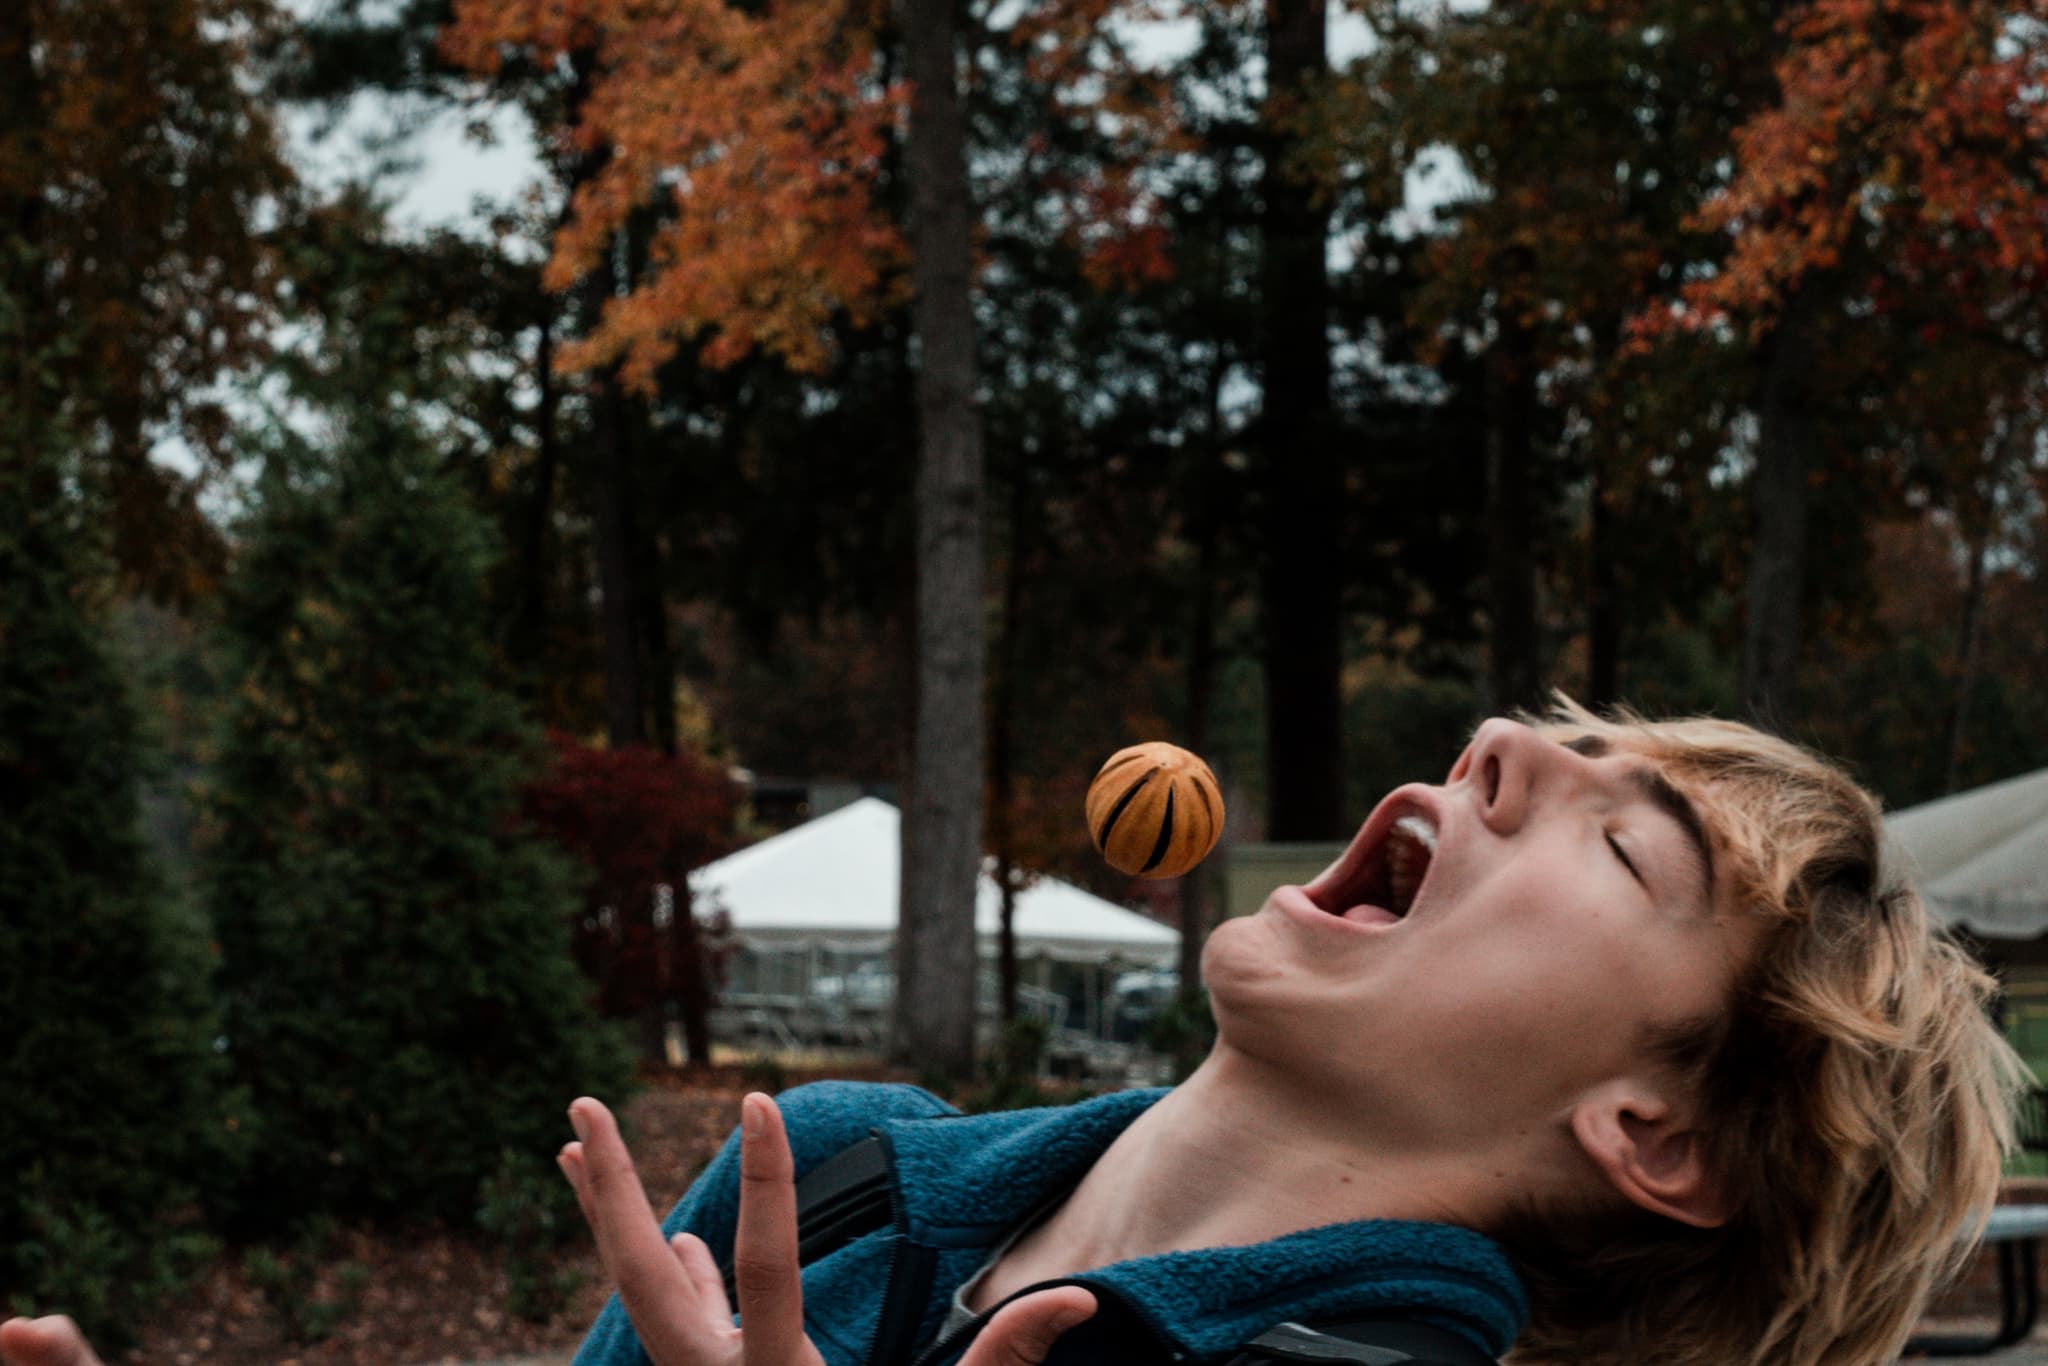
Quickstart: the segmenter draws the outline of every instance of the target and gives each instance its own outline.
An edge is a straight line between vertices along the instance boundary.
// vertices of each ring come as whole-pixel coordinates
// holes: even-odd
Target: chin
[[[1213,928],[1206,942],[1201,961],[1202,982],[1208,993],[1220,1041],[1246,1041],[1284,1025],[1288,1017],[1287,989],[1289,974],[1284,944],[1275,942],[1273,920],[1263,912],[1257,915],[1234,917]]]
[[[1255,924],[1259,916],[1236,916],[1224,920],[1212,928],[1204,944],[1200,965],[1202,983],[1214,998],[1221,982],[1248,974],[1258,975],[1260,955],[1257,943],[1264,936]]]

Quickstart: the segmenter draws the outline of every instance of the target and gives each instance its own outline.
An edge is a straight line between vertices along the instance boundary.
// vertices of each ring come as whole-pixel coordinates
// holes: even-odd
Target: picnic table
[[[1917,1336],[1907,1343],[1907,1352],[1935,1356],[1983,1355],[2017,1343],[2029,1336],[2036,1322],[2039,1305],[2038,1269],[2040,1240],[2048,1234],[2048,1204],[2014,1204],[1995,1207],[1991,1212],[1981,1241],[1997,1248],[2001,1309],[1998,1327],[1989,1334],[1930,1334]]]

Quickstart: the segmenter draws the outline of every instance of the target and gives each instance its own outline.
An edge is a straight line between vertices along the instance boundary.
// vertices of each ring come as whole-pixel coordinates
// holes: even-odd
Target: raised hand
[[[9,1366],[103,1366],[73,1321],[64,1315],[36,1319],[14,1318],[0,1323],[0,1361]]]
[[[703,1241],[687,1232],[665,1241],[610,1111],[592,1098],[580,1098],[569,1109],[578,1137],[559,1157],[638,1336],[654,1366],[822,1366],[822,1359],[804,1334],[793,1161],[780,1113],[770,1098],[756,1092],[742,1102],[741,1187],[734,1264],[743,1331],[735,1326],[716,1261]],[[959,1366],[1037,1366],[1059,1335],[1095,1312],[1094,1298],[1079,1287],[1062,1287],[1020,1298],[1000,1311],[974,1341]]]

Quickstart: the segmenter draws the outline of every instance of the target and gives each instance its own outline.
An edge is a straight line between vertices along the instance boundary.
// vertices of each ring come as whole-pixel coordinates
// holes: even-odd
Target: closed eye
[[[1615,855],[1637,881],[1647,890],[1647,883],[1636,866],[1612,835],[1608,834],[1605,838],[1608,845]]]

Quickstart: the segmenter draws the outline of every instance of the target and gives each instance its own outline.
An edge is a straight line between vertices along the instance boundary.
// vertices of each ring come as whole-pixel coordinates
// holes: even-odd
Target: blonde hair
[[[1882,866],[1879,804],[1837,767],[1801,747],[1740,724],[1706,718],[1654,723],[1624,711],[1598,717],[1562,697],[1538,728],[1560,741],[1590,735],[1648,759],[1700,808],[1740,912],[1762,922],[1761,950],[1738,982],[1728,1010],[1653,1041],[1701,1096],[1710,1165],[1735,1211],[1723,1227],[1699,1230],[1645,1213],[1527,1220],[1502,1236],[1529,1281],[1534,1315],[1510,1362],[1687,1366],[1874,1366],[1894,1359],[1930,1296],[1957,1272],[1994,1198],[2025,1070],[1990,1018],[1995,981],[1962,950],[1932,929],[1917,892]]]

